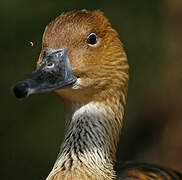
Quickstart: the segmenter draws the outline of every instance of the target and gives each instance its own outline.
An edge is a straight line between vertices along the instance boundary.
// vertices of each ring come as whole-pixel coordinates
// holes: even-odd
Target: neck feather
[[[46,180],[59,180],[57,179],[74,180],[92,179],[97,180],[111,180],[115,176],[115,172],[113,168],[114,164],[117,144],[119,138],[120,130],[122,126],[122,121],[124,110],[123,103],[117,99],[117,101],[110,101],[110,105],[108,105],[107,101],[103,102],[99,102],[93,101],[86,103],[69,102],[65,101],[65,105],[66,131],[64,141],[61,148],[58,158],[54,166],[52,171]]]

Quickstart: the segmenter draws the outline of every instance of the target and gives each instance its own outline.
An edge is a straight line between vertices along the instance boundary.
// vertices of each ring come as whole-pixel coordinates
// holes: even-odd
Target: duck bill
[[[41,60],[36,71],[35,71],[26,78],[23,80],[19,82],[13,87],[13,91],[16,97],[18,98],[22,98],[26,97],[31,94],[41,92],[50,91],[63,88],[70,88],[76,83],[77,77],[72,73],[72,69],[70,63],[67,53],[67,48],[62,48],[64,49],[52,49],[44,50],[41,55]]]

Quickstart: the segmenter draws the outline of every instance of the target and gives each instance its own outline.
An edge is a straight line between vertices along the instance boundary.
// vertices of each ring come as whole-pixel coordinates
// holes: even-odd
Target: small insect
[[[33,48],[34,44],[32,41],[31,41],[29,41],[31,47],[32,46]]]

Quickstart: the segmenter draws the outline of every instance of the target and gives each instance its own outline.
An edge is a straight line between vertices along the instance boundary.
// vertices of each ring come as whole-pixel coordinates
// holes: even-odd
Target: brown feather
[[[71,112],[71,117],[78,113],[80,123],[76,124],[77,120],[74,116],[72,120],[67,120],[66,133],[62,149],[63,149],[47,179],[48,180],[113,180],[116,176],[114,169],[115,155],[120,132],[122,124],[128,86],[129,72],[129,68],[126,55],[121,42],[116,31],[112,27],[108,19],[107,19],[100,10],[92,11],[81,10],[83,11],[74,11],[63,13],[50,23],[46,28],[43,36],[42,45],[42,50],[52,48],[60,48],[67,47],[70,60],[73,72],[79,79],[77,87],[57,90],[56,93],[65,101],[65,105],[68,103],[67,110]],[[175,180],[182,179],[181,174],[171,170],[166,170],[162,168],[145,164],[131,164],[123,163],[117,178],[123,180]],[[93,46],[89,46],[86,41],[89,33],[96,33],[99,42]],[[92,113],[89,108],[96,109],[92,117],[86,117]],[[99,158],[104,160],[99,166]],[[83,107],[88,109],[82,111],[86,114],[80,112]],[[97,110],[102,112],[96,117]],[[82,140],[87,137],[87,141]],[[99,154],[101,149],[103,154]],[[95,159],[95,153],[98,158]],[[90,151],[94,152],[89,155]],[[96,152],[94,151],[97,146]],[[85,133],[82,137],[83,132]],[[93,108],[93,103],[95,107]]]

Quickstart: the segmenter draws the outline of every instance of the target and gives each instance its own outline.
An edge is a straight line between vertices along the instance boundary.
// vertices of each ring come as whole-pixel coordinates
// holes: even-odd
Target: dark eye
[[[87,36],[87,41],[86,42],[90,45],[95,45],[97,42],[97,37],[95,33],[90,33],[92,34],[89,34],[88,38]]]

